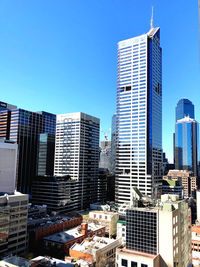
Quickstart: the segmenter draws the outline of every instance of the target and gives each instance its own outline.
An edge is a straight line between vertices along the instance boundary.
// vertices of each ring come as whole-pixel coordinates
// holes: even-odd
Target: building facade
[[[28,206],[28,195],[23,194],[16,192],[12,194],[0,194],[0,227],[1,231],[0,238],[0,257],[8,255],[14,255],[26,252],[27,246],[27,228]]]
[[[194,110],[194,106],[192,102],[188,99],[184,98],[182,100],[181,98],[177,104],[176,109],[176,122],[181,119],[188,116],[193,119],[195,118]]]
[[[77,181],[72,181],[68,175],[64,176],[39,176],[35,178],[32,184],[32,203],[36,205],[46,205],[49,212],[54,211],[58,213],[63,212],[75,210],[79,210],[79,190]]]
[[[54,168],[54,175],[58,176],[63,175],[69,175],[71,179],[77,182],[78,195],[79,203],[79,209],[83,209],[87,207],[92,203],[95,203],[97,200],[97,191],[99,172],[98,174],[99,152],[99,126],[100,122],[99,119],[83,113],[78,112],[78,113],[63,114],[57,116],[56,135],[55,161]]]
[[[53,114],[45,112],[33,112],[17,108],[9,110],[5,109],[0,111],[0,123],[2,123],[0,129],[0,137],[6,138],[8,140],[12,140],[18,144],[17,174],[17,188],[19,192],[31,194],[31,189],[33,179],[37,176],[38,162],[38,157],[39,135],[43,133],[51,134],[55,136],[56,116]]]
[[[116,201],[118,206],[124,203],[132,201],[131,190],[133,186],[138,188],[141,192],[150,196],[154,194],[154,188],[161,180],[162,158],[162,50],[160,46],[160,28],[152,28],[148,33],[140,36],[122,41],[118,43],[118,58],[117,81],[117,103],[116,126],[117,124],[116,139]]]
[[[10,193],[10,194],[14,193],[14,192],[16,188],[16,175],[17,155],[17,144],[13,144],[12,142],[7,141],[4,139],[0,139],[0,192],[3,193]]]
[[[175,135],[175,168],[178,170],[183,170],[192,171],[194,176],[198,176],[199,174],[199,150],[198,152],[199,146],[199,126],[197,122],[193,119],[189,117],[184,117],[186,118],[181,119],[176,122]]]
[[[164,266],[173,267],[175,266],[186,267],[192,262],[191,249],[191,238],[188,208],[187,203],[183,200],[178,201],[178,196],[166,195],[162,195],[161,202],[159,207],[132,208],[127,210],[126,217],[126,250],[134,252],[141,257],[143,253],[144,259],[150,255],[154,258],[160,255],[160,265],[156,266]],[[134,261],[134,257],[132,257],[132,261]],[[167,249],[165,248],[167,243]]]

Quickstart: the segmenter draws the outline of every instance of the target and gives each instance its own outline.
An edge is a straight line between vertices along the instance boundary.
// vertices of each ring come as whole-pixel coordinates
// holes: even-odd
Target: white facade
[[[17,154],[17,144],[7,143],[2,139],[1,141],[0,139],[0,192],[5,193],[14,193],[14,192],[16,188],[16,174]]]
[[[75,180],[77,183],[72,190],[72,194],[76,194],[76,200],[79,206],[78,209],[88,208],[91,203],[97,202],[98,173],[99,155],[99,133],[100,121],[98,118],[79,112],[73,113],[57,115],[56,128],[55,162],[54,165],[54,175],[57,176],[69,175],[71,180]]]
[[[126,242],[126,225],[125,221],[118,221],[117,224],[117,238],[121,238],[122,242],[122,244],[125,244]]]

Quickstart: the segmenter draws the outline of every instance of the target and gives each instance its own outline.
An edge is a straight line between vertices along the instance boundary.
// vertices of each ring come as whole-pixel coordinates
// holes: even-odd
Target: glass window
[[[135,262],[131,261],[131,267],[137,267],[137,265],[138,267],[137,262]]]
[[[126,259],[122,259],[121,263],[123,267],[124,266],[127,267],[128,265],[128,261]]]

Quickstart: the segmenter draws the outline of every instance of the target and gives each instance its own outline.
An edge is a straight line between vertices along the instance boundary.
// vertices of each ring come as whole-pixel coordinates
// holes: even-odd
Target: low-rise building
[[[29,243],[29,247],[33,249],[38,247],[38,246],[41,242],[45,236],[47,236],[60,232],[64,230],[70,229],[80,225],[82,222],[82,216],[77,213],[73,212],[74,213],[62,214],[64,215],[51,216],[47,215],[43,217],[40,213],[36,216],[36,214],[34,214],[32,218],[31,215],[28,219],[28,225]]]
[[[116,267],[159,267],[163,266],[167,267],[167,265],[160,265],[160,256],[159,254],[155,255],[135,251],[126,249],[125,247],[120,247],[122,248],[117,248],[116,253],[117,260],[116,261]]]
[[[45,248],[51,250],[52,248],[54,249],[56,248],[66,254],[71,246],[76,243],[81,243],[85,238],[95,236],[93,235],[101,236],[105,236],[105,228],[104,226],[96,225],[93,223],[89,224],[83,223],[80,226],[64,231],[48,236],[44,237],[44,244]]]
[[[193,174],[191,171],[183,170],[169,170],[168,174],[165,176],[163,176],[163,179],[166,180],[173,180],[177,181],[178,180],[183,187],[184,185],[184,197],[187,198],[191,196],[194,196],[197,189],[197,179]]]
[[[119,217],[118,213],[106,211],[99,211],[95,210],[97,211],[90,211],[88,215],[83,217],[83,221],[87,223],[93,223],[105,226],[106,232],[106,233],[109,237],[114,236],[116,236],[117,232],[117,222],[119,218]]]
[[[107,264],[111,267],[111,266],[115,267],[116,248],[120,245],[121,245],[121,239],[116,239],[118,240],[101,237],[94,236],[92,239],[85,240],[80,244],[74,244],[70,249],[70,253],[69,251],[70,256],[79,259],[83,259],[93,263],[93,266],[99,267],[106,266]]]
[[[191,228],[192,238],[192,262],[193,266],[200,266],[200,225],[195,225]]]

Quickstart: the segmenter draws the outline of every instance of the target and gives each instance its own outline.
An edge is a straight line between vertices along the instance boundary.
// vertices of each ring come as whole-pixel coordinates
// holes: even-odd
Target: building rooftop
[[[78,238],[82,236],[84,236],[81,232],[81,226],[79,226],[62,232],[60,232],[43,238],[45,239],[43,240],[50,241],[61,243],[63,244],[72,240]],[[104,228],[100,225],[97,225],[93,223],[89,223],[91,224],[88,224],[88,233]]]
[[[119,248],[117,249],[121,251],[119,252],[126,253],[139,256],[150,258],[154,259],[155,258],[159,256],[159,254],[155,255],[144,253],[132,250],[125,249],[127,248],[125,247],[121,247],[123,248]]]
[[[38,229],[39,229],[60,223],[61,223],[78,218],[72,216],[72,217],[64,215],[62,217],[61,215],[57,216],[52,216],[46,215],[46,217],[37,215],[33,215],[33,216],[28,218],[28,231],[32,231]]]
[[[53,266],[60,267],[71,267],[75,266],[75,263],[71,263],[64,261],[54,258],[39,256],[35,258],[30,261],[32,263],[37,263],[38,261],[38,265],[35,266],[41,267],[44,266],[49,267]]]
[[[31,265],[31,263],[27,260],[23,258],[16,256],[12,256],[10,257],[5,258],[1,261],[0,262],[0,266],[2,267],[6,267],[10,266],[8,267],[16,266],[23,267],[21,266],[26,267],[30,267]]]
[[[71,249],[72,250],[73,250],[86,253],[89,254],[95,255],[96,251],[105,247],[117,241],[115,240],[117,239],[113,239],[102,237],[94,236],[92,240],[85,240],[80,244],[77,243],[72,246]]]

